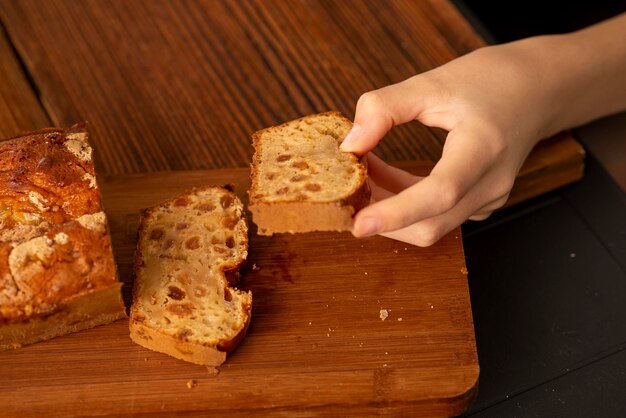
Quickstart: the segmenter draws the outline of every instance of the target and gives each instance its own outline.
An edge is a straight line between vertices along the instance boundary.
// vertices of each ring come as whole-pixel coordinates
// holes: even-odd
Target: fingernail
[[[352,146],[357,142],[359,133],[361,128],[360,125],[354,125],[343,141],[340,146],[340,150],[345,152],[349,152],[353,151]]]
[[[381,222],[375,218],[369,217],[361,220],[357,223],[355,230],[355,235],[362,237],[373,236],[381,230],[382,226]]]

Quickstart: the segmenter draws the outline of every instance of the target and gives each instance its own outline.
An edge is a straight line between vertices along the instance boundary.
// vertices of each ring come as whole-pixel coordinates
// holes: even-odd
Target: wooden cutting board
[[[237,351],[217,370],[191,364],[142,348],[129,340],[126,320],[0,354],[0,416],[53,415],[143,415],[171,416],[175,412],[184,412],[184,416],[214,416],[261,414],[268,416],[336,416],[378,414],[421,416],[450,416],[460,414],[475,398],[479,371],[462,243],[458,228],[429,249],[413,247],[381,237],[356,240],[348,233],[318,233],[258,237],[251,223],[249,262],[240,287],[253,291],[253,317],[247,336]],[[248,169],[228,169],[216,171],[196,171],[105,177],[100,179],[105,209],[108,215],[120,274],[128,302],[139,210],[171,197],[195,185],[234,183],[243,199],[247,187]],[[421,172],[428,167],[417,164],[414,169]]]

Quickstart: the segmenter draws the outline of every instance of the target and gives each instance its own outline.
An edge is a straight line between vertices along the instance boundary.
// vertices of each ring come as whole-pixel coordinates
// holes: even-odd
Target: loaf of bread
[[[84,125],[77,125],[67,130],[51,129],[35,132],[0,142],[0,350],[17,347],[110,322],[126,316],[121,296],[121,284],[117,279],[106,217],[102,209],[87,132]]]
[[[233,351],[245,335],[251,316],[252,293],[232,288],[238,277],[237,269],[246,261],[248,247],[247,227],[241,202],[228,188],[210,187],[195,190],[145,211],[142,216],[135,262],[135,280],[130,318],[130,334],[133,341],[147,348],[168,354],[179,359],[203,365],[218,366],[225,361],[227,353]]]
[[[260,235],[271,235],[275,233],[294,233],[316,231],[346,231],[351,229],[353,214],[369,203],[370,190],[366,181],[367,171],[365,159],[339,150],[339,146],[352,127],[351,122],[335,111],[309,116],[256,132],[253,136],[255,151],[251,167],[251,186],[249,192],[249,208]]]

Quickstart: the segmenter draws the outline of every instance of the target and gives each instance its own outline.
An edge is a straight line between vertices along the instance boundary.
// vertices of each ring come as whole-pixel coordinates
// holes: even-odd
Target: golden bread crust
[[[125,317],[125,309],[121,297],[121,284],[117,279],[105,214],[102,210],[87,132],[84,125],[77,125],[67,130],[48,129],[31,133],[0,142],[0,349],[15,347],[101,324]]]

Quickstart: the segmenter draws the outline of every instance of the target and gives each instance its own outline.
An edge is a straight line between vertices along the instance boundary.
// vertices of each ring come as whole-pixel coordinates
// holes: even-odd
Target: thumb
[[[362,155],[372,150],[393,126],[405,123],[416,119],[424,107],[424,93],[420,87],[420,76],[415,76],[402,82],[364,93],[357,102],[353,127],[340,146],[341,151]]]

